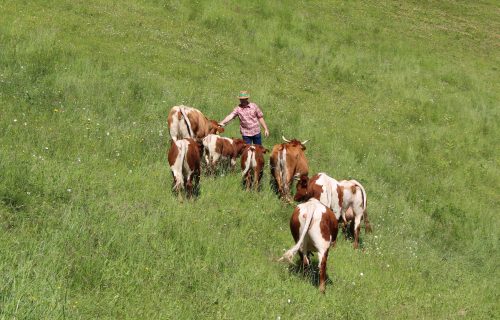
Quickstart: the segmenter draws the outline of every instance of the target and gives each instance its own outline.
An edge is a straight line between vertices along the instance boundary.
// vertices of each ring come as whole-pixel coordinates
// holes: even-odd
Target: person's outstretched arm
[[[268,128],[265,121],[263,117],[260,117],[259,120],[260,123],[264,129],[264,134],[267,138],[269,135],[269,133]]]
[[[221,126],[225,126],[225,124],[226,124],[237,116],[237,108],[236,108],[227,116],[219,123]]]

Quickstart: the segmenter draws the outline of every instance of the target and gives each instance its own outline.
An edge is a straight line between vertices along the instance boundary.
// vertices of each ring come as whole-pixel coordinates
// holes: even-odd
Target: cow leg
[[[363,216],[365,227],[365,231],[366,233],[370,233],[372,232],[372,228],[368,219],[368,215],[366,211],[366,208],[363,212]]]
[[[201,173],[199,169],[198,169],[194,171],[193,176],[193,184],[192,191],[193,195],[198,196],[199,194],[199,185],[200,177]]]
[[[251,187],[251,176],[249,171],[248,171],[245,176],[245,186],[247,191],[249,191]]]
[[[236,162],[236,158],[230,158],[230,170],[232,173],[235,169]]]
[[[257,168],[254,168],[253,187],[255,192],[259,191],[260,177],[261,174]]]
[[[184,185],[184,179],[182,175],[182,173],[177,172],[173,172],[174,181],[173,186],[173,190],[178,193],[183,189]]]
[[[283,193],[284,195],[283,188],[283,183],[281,175],[281,170],[278,170],[274,169],[272,173],[273,176],[276,184],[276,188],[278,193],[281,198],[283,198]]]
[[[299,251],[299,255],[302,269],[303,273],[305,273],[310,264],[309,261],[309,259],[307,253],[305,255],[300,249]]]
[[[216,170],[220,156],[218,153],[215,153],[212,158],[212,172],[215,173],[216,171]]]
[[[193,187],[192,178],[191,176],[187,178],[186,185],[186,194],[187,198],[191,198],[193,194]]]
[[[319,273],[320,279],[319,286],[320,292],[324,294],[325,293],[326,277],[326,273],[327,261],[329,250],[329,246],[325,249],[327,250],[322,250],[318,251],[319,267]]]
[[[356,213],[355,219],[354,222],[354,249],[357,249],[359,246],[359,242],[360,226],[362,214],[363,213],[359,214]]]
[[[205,155],[204,156],[206,164],[207,170],[208,171],[210,167],[210,158],[208,152],[209,151],[205,151]]]
[[[335,248],[336,247],[338,232],[338,221],[336,224],[334,221],[333,225],[330,230],[331,238],[331,246]]]
[[[293,180],[294,175],[293,172],[288,171],[285,178],[287,180],[283,182],[283,188],[284,196],[287,202],[292,203],[293,201],[293,199],[291,197],[290,190],[290,186]]]

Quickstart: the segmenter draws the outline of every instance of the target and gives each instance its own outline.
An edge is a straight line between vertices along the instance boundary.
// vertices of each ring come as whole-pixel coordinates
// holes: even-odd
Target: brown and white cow
[[[237,138],[233,138],[221,137],[215,134],[209,134],[202,140],[204,148],[205,154],[205,158],[209,172],[213,172],[220,161],[228,160],[230,164],[230,168],[233,169],[236,163],[236,159],[241,155],[246,144],[242,139]]]
[[[197,109],[182,105],[180,106],[173,106],[168,115],[168,124],[170,136],[174,141],[179,139],[188,138],[192,138],[197,140],[201,140],[209,134],[214,134],[221,133],[225,130],[214,120],[210,120],[203,115],[202,112]]]
[[[358,248],[359,244],[360,223],[363,218],[366,232],[371,232],[371,227],[368,219],[366,203],[367,204],[366,193],[362,185],[355,180],[346,180],[338,181],[330,177],[324,173],[319,173],[310,178],[302,175],[297,183],[297,189],[294,200],[299,201],[306,201],[311,198],[315,198],[328,207],[333,211],[338,221],[341,217],[344,224],[343,228],[346,228],[348,221],[354,220],[354,248]]]
[[[181,197],[181,191],[185,189],[188,197],[193,196],[197,191],[199,184],[201,164],[200,145],[193,139],[188,138],[175,141],[171,140],[171,146],[168,152],[168,160],[173,176],[173,190],[178,193],[179,197]]]
[[[308,164],[304,152],[306,149],[305,144],[309,141],[307,140],[303,142],[295,139],[289,140],[282,136],[282,139],[286,142],[274,146],[271,153],[270,162],[272,181],[281,197],[290,201],[290,187],[294,178],[303,175],[308,176]]]
[[[338,222],[332,210],[315,198],[311,198],[306,202],[298,205],[295,209],[290,220],[290,229],[296,244],[283,255],[280,261],[285,260],[291,261],[296,252],[298,251],[302,262],[304,266],[309,266],[308,252],[318,252],[320,278],[319,289],[323,294],[325,290],[327,260],[330,246],[334,246],[336,241],[338,230]]]
[[[260,145],[246,145],[243,151],[241,159],[241,164],[242,174],[244,181],[245,186],[248,191],[253,185],[254,190],[258,191],[263,173],[264,161],[264,154],[270,151]]]

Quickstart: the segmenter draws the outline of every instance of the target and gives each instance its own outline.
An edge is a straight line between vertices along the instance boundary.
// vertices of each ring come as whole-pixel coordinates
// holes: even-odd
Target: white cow
[[[325,205],[332,209],[337,219],[341,217],[345,228],[349,220],[354,220],[354,248],[358,248],[359,244],[360,222],[364,219],[366,232],[371,232],[371,227],[368,218],[366,207],[367,200],[365,191],[362,185],[355,180],[346,180],[338,181],[330,177],[324,173],[319,173],[309,179],[307,176],[301,176],[297,184],[297,191],[294,198],[297,201],[304,201],[311,198],[315,198]]]
[[[319,289],[323,294],[325,290],[327,260],[330,246],[335,244],[338,231],[338,223],[332,210],[324,205],[318,199],[312,198],[306,202],[298,205],[295,209],[290,220],[290,229],[296,244],[284,254],[280,261],[285,260],[291,261],[295,253],[299,252],[303,265],[305,266],[309,265],[308,252],[318,252],[320,276],[320,282]]]

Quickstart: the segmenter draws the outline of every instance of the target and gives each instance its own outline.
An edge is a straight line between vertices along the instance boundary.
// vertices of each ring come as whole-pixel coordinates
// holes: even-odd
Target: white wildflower
[[[69,188],[68,187],[67,192],[72,192],[72,190],[73,189]]]

